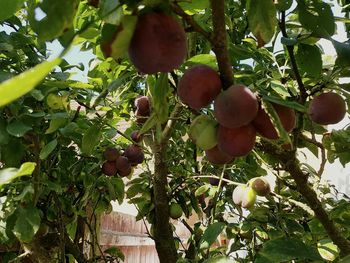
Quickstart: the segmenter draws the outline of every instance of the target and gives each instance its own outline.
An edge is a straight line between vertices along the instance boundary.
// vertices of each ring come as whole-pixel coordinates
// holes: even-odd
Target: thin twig
[[[175,13],[184,19],[188,25],[190,25],[192,29],[196,32],[200,33],[202,35],[208,40],[211,42],[211,37],[210,33],[206,31],[194,20],[193,16],[190,15],[185,12],[177,3],[173,2],[172,4],[171,2],[171,7],[174,13]]]
[[[294,53],[294,46],[286,45],[286,46],[290,59],[293,72],[294,72],[295,78],[298,84],[300,92],[300,101],[303,105],[304,104],[308,96],[306,89],[303,82],[299,71]],[[288,35],[286,31],[286,16],[285,11],[281,11],[281,20],[279,24],[283,37],[288,38]]]

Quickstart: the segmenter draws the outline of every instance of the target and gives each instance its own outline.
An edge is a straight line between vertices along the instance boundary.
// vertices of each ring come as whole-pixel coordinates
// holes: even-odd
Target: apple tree
[[[349,120],[350,91],[347,79],[350,75],[350,43],[337,41],[336,32],[342,32],[349,37],[350,1],[290,0],[99,0],[0,0],[0,169],[0,257],[3,262],[121,262],[125,257],[117,247],[103,251],[99,243],[99,222],[101,215],[112,211],[111,201],[132,203],[138,210],[137,219],[149,223],[148,236],[154,240],[161,263],[190,262],[348,262],[350,258],[349,198],[322,178],[326,163],[339,162],[344,166],[350,161],[350,129],[348,123],[334,131],[326,126]],[[81,50],[73,55],[82,58],[87,52],[93,57],[89,63],[68,63],[69,51],[77,45]],[[178,237],[175,228],[175,224],[182,224],[188,229],[189,237],[185,242]],[[55,58],[50,53],[51,45],[62,46],[63,51]],[[334,46],[337,56],[328,55],[322,42]],[[310,164],[306,156],[314,155],[320,162],[319,168]],[[86,81],[81,74],[75,78],[74,72],[87,72]]]

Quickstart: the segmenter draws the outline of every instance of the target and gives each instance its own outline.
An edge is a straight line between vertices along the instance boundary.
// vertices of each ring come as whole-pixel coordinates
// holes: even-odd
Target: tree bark
[[[173,236],[173,232],[171,226],[169,222],[169,203],[167,191],[168,186],[167,177],[167,166],[165,162],[165,150],[161,145],[157,145],[154,152],[155,156],[155,171],[153,180],[154,192],[155,213],[154,230],[154,235],[156,246],[157,252],[161,263],[175,263],[177,260],[177,252]]]
[[[299,162],[295,155],[294,151],[287,152],[279,149],[275,146],[271,144],[265,143],[260,146],[261,150],[272,155],[278,159],[280,163],[284,168],[293,178],[296,184],[298,192],[300,192],[310,207],[314,212],[316,217],[321,223],[334,244],[336,244],[340,250],[340,255],[343,257],[350,254],[350,241],[343,237],[333,221],[329,217],[326,211],[323,207],[321,202],[318,198],[316,192],[307,184],[308,180],[308,175],[303,172],[300,168]]]

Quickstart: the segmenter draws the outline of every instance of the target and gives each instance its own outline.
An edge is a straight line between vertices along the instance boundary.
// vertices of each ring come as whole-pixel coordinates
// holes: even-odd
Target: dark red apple
[[[102,172],[107,175],[109,176],[113,176],[116,175],[117,171],[117,165],[115,161],[105,161],[107,162],[103,163],[102,168]]]
[[[234,85],[222,92],[217,96],[214,102],[214,114],[218,122],[223,126],[230,128],[235,128],[240,127],[249,123],[256,117],[258,110],[258,104],[256,96],[250,90],[250,89],[243,85]]]
[[[262,136],[266,138],[275,140],[279,138],[277,131],[272,123],[270,118],[263,108],[260,107],[257,115],[252,123],[258,133]],[[292,131],[295,126],[296,119],[294,110],[293,109],[276,104],[272,104],[275,110],[278,115],[280,120],[283,127],[288,133]]]
[[[132,165],[136,165],[142,163],[144,159],[144,155],[142,149],[137,145],[132,144],[127,147],[124,152],[124,156],[128,158],[128,159],[131,164]]]
[[[104,151],[103,155],[104,159],[106,159],[108,161],[116,161],[117,159],[120,155],[119,151],[115,148],[109,147]]]
[[[209,105],[216,97],[220,93],[221,89],[221,82],[220,78],[218,74],[215,70],[208,66],[204,65],[197,65],[187,70],[182,77],[179,82],[177,91],[180,98],[183,103],[194,109],[198,110]]]
[[[123,156],[119,156],[116,162],[116,166],[118,174],[123,177],[129,176],[132,170],[131,165],[127,157]]]
[[[234,161],[234,157],[231,156],[225,153],[219,149],[217,145],[211,149],[205,151],[206,158],[207,158],[210,163],[220,165],[224,164],[231,163]]]
[[[138,132],[140,131],[136,130],[132,132],[130,136],[133,141],[137,143],[141,142],[143,137],[143,135]]]
[[[239,157],[247,155],[253,148],[255,144],[256,134],[255,128],[250,124],[237,128],[233,128],[233,129],[225,127],[220,125],[218,131],[218,148],[225,153],[231,156],[235,157]]]
[[[174,17],[163,13],[152,12],[141,15],[138,20],[134,34],[129,47],[129,56],[131,61],[140,72],[147,74],[153,74],[159,72],[169,72],[175,69],[182,64],[187,54],[187,44],[185,32],[183,28]]]
[[[140,96],[136,98],[134,102],[135,106],[142,116],[149,116],[150,112],[150,101],[148,97],[146,96]]]
[[[312,121],[318,124],[323,125],[335,124],[341,121],[344,117],[346,113],[346,107],[344,99],[338,94],[333,92],[329,92],[327,93],[323,93],[313,98],[311,102],[309,107],[309,111],[310,117]]]

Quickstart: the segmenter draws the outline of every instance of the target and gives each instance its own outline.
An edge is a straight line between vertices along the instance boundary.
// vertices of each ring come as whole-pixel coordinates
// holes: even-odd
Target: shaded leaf
[[[317,77],[321,75],[322,69],[322,58],[321,53],[318,47],[314,45],[300,44],[299,43],[296,55],[296,58],[298,66],[298,67],[302,73],[306,73],[311,76],[313,77]]]
[[[94,148],[99,142],[102,134],[100,128],[95,125],[93,125],[87,130],[83,137],[82,142],[82,147],[81,149],[84,154],[90,155],[92,152]]]
[[[56,147],[58,142],[57,141],[55,138],[54,140],[50,142],[43,147],[40,152],[40,155],[39,156],[41,160],[45,160],[52,152]]]
[[[30,242],[33,238],[35,234],[38,230],[40,226],[41,219],[40,216],[40,212],[38,208],[31,206],[33,205],[29,205],[26,207],[20,207],[18,210],[18,216],[13,231],[16,236],[20,241],[25,242]]]
[[[200,248],[202,249],[206,249],[210,247],[216,240],[225,227],[225,224],[221,222],[216,222],[212,224],[208,226],[208,227],[205,231],[200,241]]]
[[[32,127],[29,126],[20,121],[16,120],[8,125],[6,131],[11,135],[17,137],[21,137],[27,133],[28,131],[32,130]]]
[[[318,36],[328,38],[334,34],[335,30],[335,21],[330,5],[326,3],[322,2],[314,1],[306,3],[303,1],[298,1],[299,19],[300,23],[307,29],[311,31]]]
[[[315,260],[320,260],[322,259],[318,252],[314,248],[309,246],[304,243],[299,239],[282,237],[266,242],[263,247],[259,254],[273,262],[283,262],[288,261],[294,259],[304,260],[308,259]]]
[[[14,15],[22,6],[25,1],[26,0],[1,0],[0,17],[0,22]]]
[[[276,9],[273,1],[267,0],[247,0],[247,12],[249,27],[255,37],[262,40],[264,43],[268,43],[272,38],[274,34],[277,23],[276,13]]]

